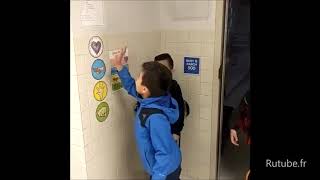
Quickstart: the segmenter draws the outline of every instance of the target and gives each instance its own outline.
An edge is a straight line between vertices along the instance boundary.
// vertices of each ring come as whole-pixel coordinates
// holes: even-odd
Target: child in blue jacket
[[[181,152],[171,133],[171,129],[170,125],[175,123],[178,119],[179,115],[179,108],[176,100],[169,95],[168,89],[172,80],[172,75],[169,69],[157,62],[152,61],[143,63],[141,72],[136,80],[132,78],[127,68],[121,64],[121,60],[124,54],[123,48],[118,56],[117,54],[111,61],[112,64],[117,70],[124,87],[140,104],[135,117],[135,136],[139,154],[144,168],[150,176],[151,180],[178,180],[181,172]]]

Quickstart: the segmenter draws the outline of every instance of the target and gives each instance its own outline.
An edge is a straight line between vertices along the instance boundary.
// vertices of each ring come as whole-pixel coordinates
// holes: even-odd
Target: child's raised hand
[[[113,66],[117,68],[117,70],[121,70],[123,65],[122,64],[122,60],[125,53],[126,47],[122,48],[118,51],[118,53],[114,55],[112,59],[110,59]]]

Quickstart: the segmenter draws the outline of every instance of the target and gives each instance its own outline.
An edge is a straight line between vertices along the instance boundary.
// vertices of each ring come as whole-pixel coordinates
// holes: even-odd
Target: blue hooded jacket
[[[139,101],[140,105],[139,109],[137,111],[135,119],[135,136],[141,160],[143,163],[144,169],[152,176],[152,180],[161,179],[165,180],[167,175],[175,171],[181,165],[181,154],[180,149],[174,140],[171,131],[170,125],[176,122],[179,116],[179,111],[178,104],[175,99],[168,95],[143,99],[138,97],[138,94],[136,90],[135,80],[131,76],[128,71],[127,67],[124,66],[118,73],[124,87],[128,92],[131,95]],[[156,108],[162,110],[165,114],[152,114],[147,120],[145,124],[146,127],[142,127],[140,123],[139,114],[142,108]]]

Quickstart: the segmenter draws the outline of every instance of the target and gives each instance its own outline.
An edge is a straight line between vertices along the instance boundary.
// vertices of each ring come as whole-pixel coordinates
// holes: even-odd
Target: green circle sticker
[[[96,117],[99,122],[102,122],[106,120],[109,114],[109,104],[108,106],[107,102],[101,102],[98,106],[96,110]]]

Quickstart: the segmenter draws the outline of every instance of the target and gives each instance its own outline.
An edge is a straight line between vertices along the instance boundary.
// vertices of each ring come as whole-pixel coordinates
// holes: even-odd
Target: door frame
[[[216,94],[212,96],[212,100],[213,104],[212,108],[212,120],[217,119],[217,122],[211,122],[211,141],[210,150],[211,148],[210,157],[210,179],[219,179],[220,175],[220,162],[222,134],[222,127],[223,105],[223,99],[225,72],[226,51],[227,39],[228,17],[228,9],[230,0],[224,0],[222,1],[216,1],[215,21],[214,48],[214,59],[218,59],[221,61],[214,61],[214,71],[219,73],[218,75],[214,73],[213,81],[217,80],[219,85],[219,90]],[[217,106],[213,103],[217,102]],[[218,99],[215,98],[218,96]]]

